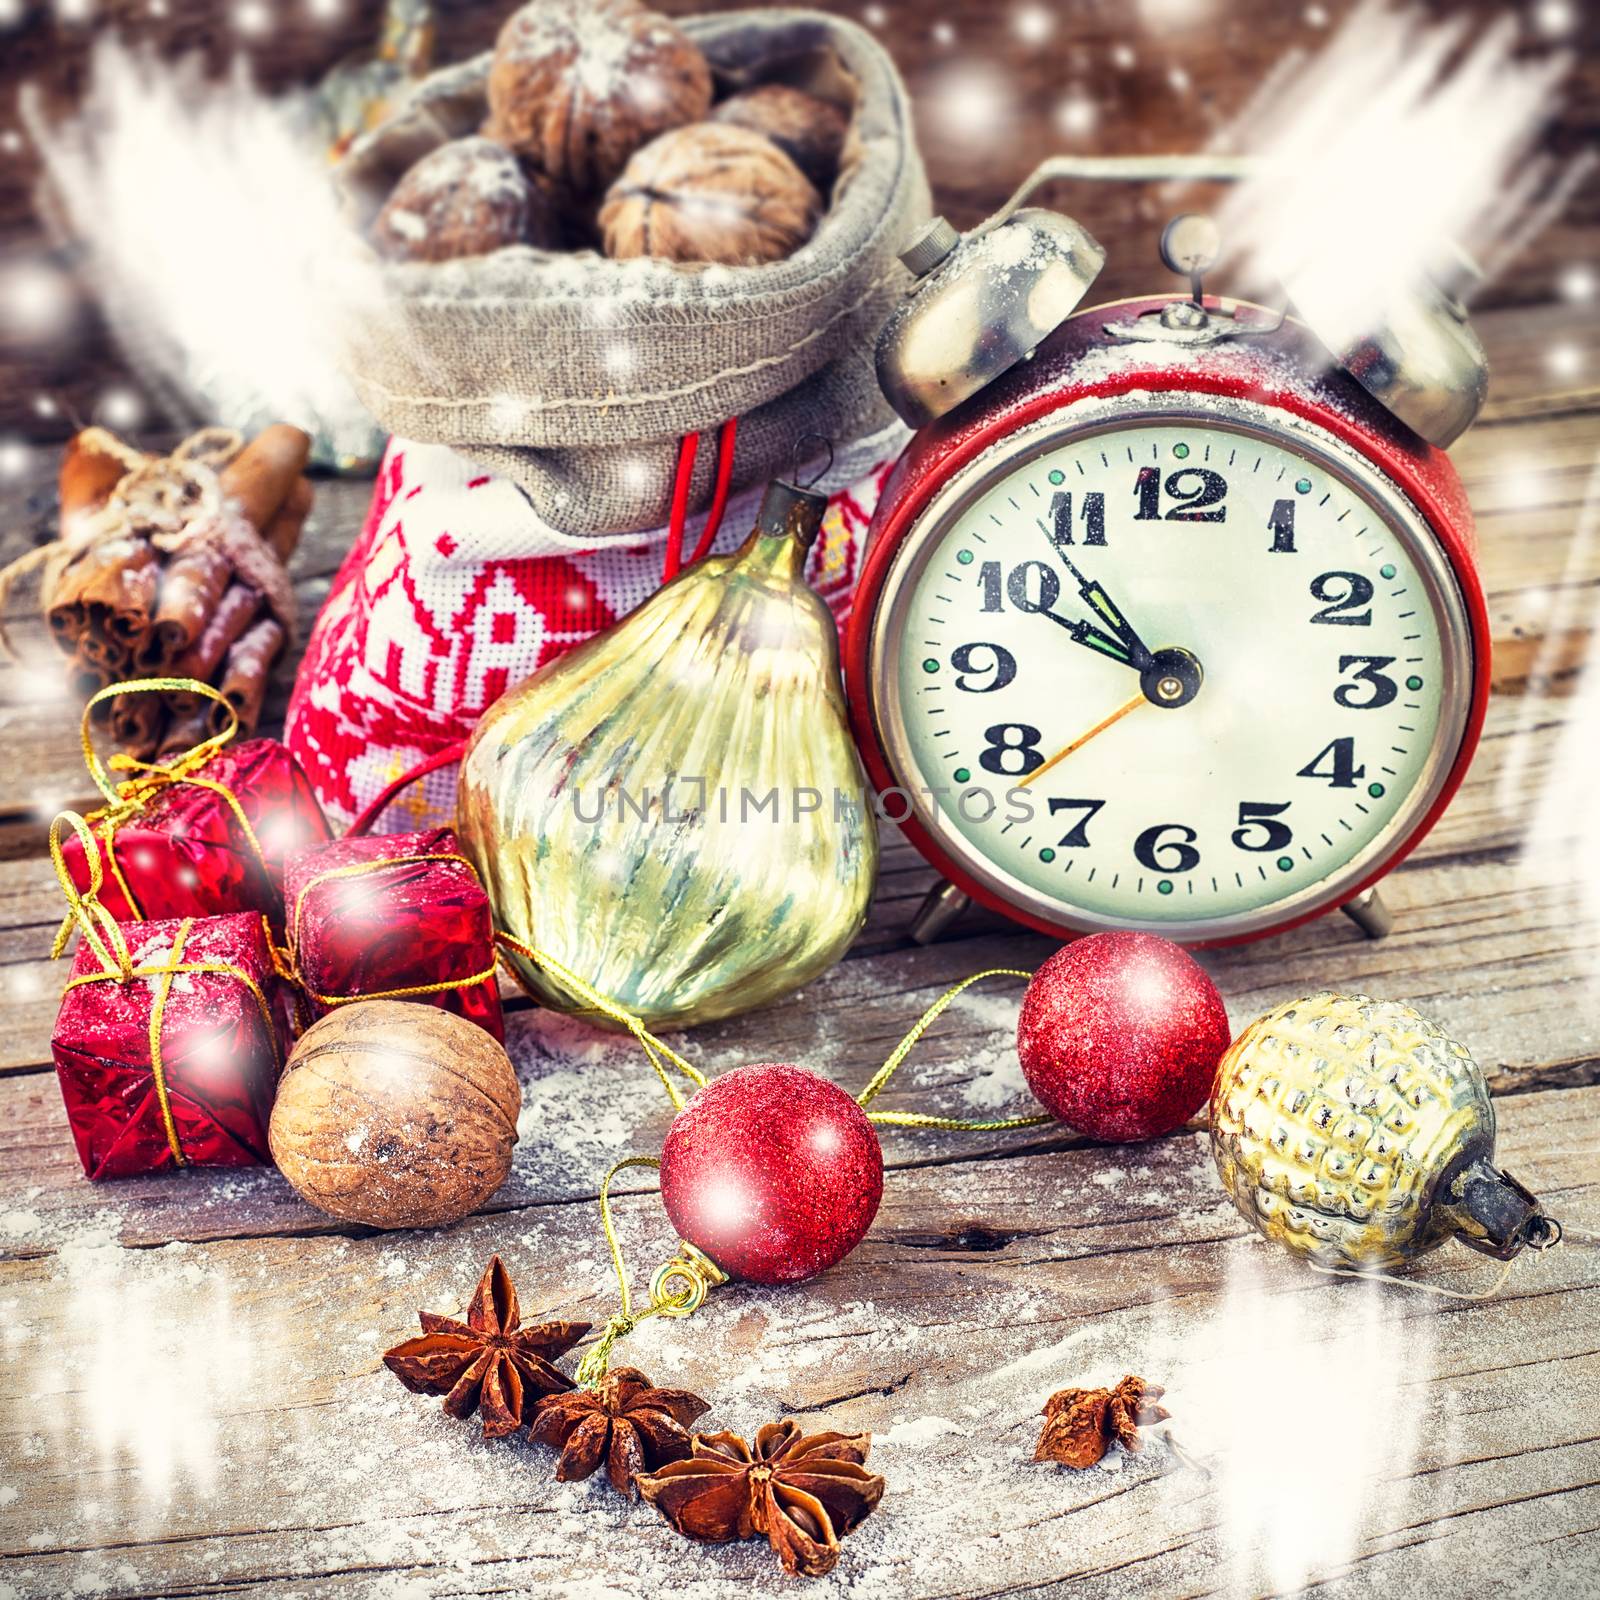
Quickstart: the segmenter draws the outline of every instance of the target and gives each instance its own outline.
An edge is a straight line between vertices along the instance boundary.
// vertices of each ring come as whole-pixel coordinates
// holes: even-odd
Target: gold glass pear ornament
[[[559,962],[653,1027],[699,1024],[762,1006],[806,984],[842,956],[864,919],[876,878],[877,844],[873,806],[846,721],[835,623],[802,572],[827,504],[825,497],[778,481],[769,486],[751,536],[735,553],[694,564],[629,616],[508,691],[479,721],[462,763],[457,810],[462,845],[483,876],[501,929]],[[559,1011],[582,1011],[584,1005],[533,962],[512,954],[518,977],[534,996]]]
[[[1531,1192],[1492,1164],[1496,1119],[1482,1071],[1467,1050],[1408,1005],[1325,991],[1279,1007],[1246,1027],[1220,1064],[1211,1102],[1212,1151],[1222,1183],[1245,1218],[1264,1235],[1319,1266],[1365,1272],[1400,1265],[1454,1238],[1500,1260],[1558,1243],[1562,1231]]]

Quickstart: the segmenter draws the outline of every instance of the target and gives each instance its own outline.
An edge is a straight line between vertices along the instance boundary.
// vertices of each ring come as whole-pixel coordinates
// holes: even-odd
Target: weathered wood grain
[[[1116,1574],[1111,1593],[1254,1592],[1233,1564],[1254,1454],[1296,1479],[1308,1510],[1300,1545],[1327,1555],[1298,1578],[1352,1573],[1339,1592],[1364,1595],[1466,1569],[1490,1574],[1484,1593],[1555,1592],[1590,1569],[1600,1424],[1600,1254],[1575,1247],[1522,1263],[1501,1299],[1477,1306],[1325,1282],[1249,1238],[1218,1192],[1202,1137],[1183,1134],[1141,1151],[1088,1149],[894,1172],[870,1238],[836,1271],[799,1290],[721,1290],[695,1319],[638,1331],[626,1357],[714,1398],[716,1423],[741,1428],[792,1411],[814,1426],[872,1430],[890,1489],[880,1512],[849,1540],[836,1587],[853,1595],[978,1596]],[[54,1595],[85,1581],[106,1597],[205,1593],[382,1594],[381,1576],[417,1595],[600,1591],[721,1596],[770,1572],[759,1545],[703,1552],[676,1541],[646,1508],[625,1509],[596,1486],[556,1487],[540,1450],[519,1441],[486,1447],[378,1368],[378,1352],[407,1331],[417,1305],[455,1310],[491,1249],[508,1252],[527,1310],[602,1320],[613,1300],[591,1204],[478,1218],[435,1236],[249,1240],[130,1253],[83,1234],[65,1252],[5,1267],[5,1292],[28,1311],[6,1344],[10,1391],[28,1397],[0,1422],[5,1456],[29,1468],[0,1512],[4,1578],[18,1596]],[[1168,1385],[1172,1434],[1207,1471],[1188,1470],[1162,1442],[1079,1475],[1027,1463],[1039,1405],[1053,1388],[1126,1370]],[[1600,1129],[1600,1088],[1521,1096],[1502,1104],[1502,1156],[1584,1229],[1600,1226],[1600,1184],[1590,1156]],[[1339,1534],[1338,1464],[1364,1409],[1381,1394],[1403,1399],[1425,1423],[1414,1439],[1386,1413],[1356,1453],[1381,1488]],[[653,1198],[620,1206],[623,1240],[642,1273],[672,1242]],[[1423,1276],[1459,1286],[1485,1283],[1490,1266],[1464,1254],[1433,1262]],[[1259,1347],[1250,1317],[1265,1317],[1278,1345]],[[1219,1401],[1259,1431],[1251,1450]],[[1288,1457],[1269,1444],[1288,1426],[1300,1435]],[[105,1302],[124,1312],[114,1329],[90,1310]],[[1260,1396],[1236,1392],[1244,1371]]]
[[[1475,1047],[1496,1086],[1503,1160],[1573,1226],[1578,1243],[1518,1267],[1501,1299],[1480,1305],[1324,1282],[1251,1240],[1217,1189],[1202,1134],[1111,1150],[1054,1127],[1007,1135],[886,1133],[886,1199],[868,1241],[836,1271],[794,1292],[728,1288],[687,1324],[643,1327],[621,1357],[715,1399],[714,1423],[745,1429],[787,1410],[818,1426],[873,1429],[890,1492],[817,1593],[951,1599],[1016,1593],[1418,1595],[1580,1595],[1600,1589],[1600,966],[1600,909],[1583,889],[1593,809],[1581,741],[1593,739],[1590,655],[1599,572],[1600,320],[1593,305],[1547,303],[1564,267],[1594,256],[1594,184],[1491,295],[1505,307],[1478,317],[1496,375],[1485,417],[1454,452],[1477,511],[1495,643],[1495,698],[1475,770],[1438,830],[1386,885],[1398,932],[1370,946],[1337,918],[1207,961],[1237,1021],[1324,983],[1414,999]],[[37,852],[53,805],[87,798],[70,707],[0,669],[0,1166],[0,1595],[422,1597],[517,1593],[724,1596],[786,1591],[759,1545],[700,1552],[594,1487],[552,1485],[544,1453],[521,1442],[485,1447],[380,1370],[377,1353],[412,1329],[415,1307],[459,1308],[492,1248],[511,1259],[527,1308],[603,1319],[613,1304],[592,1202],[599,1173],[622,1151],[657,1149],[668,1116],[657,1087],[627,1046],[518,1004],[509,1026],[526,1100],[513,1176],[488,1213],[439,1234],[376,1236],[334,1225],[262,1169],[88,1185],[74,1157],[45,1047],[62,973],[40,959],[56,922],[56,890]],[[1052,118],[1061,95],[1092,79],[1101,112],[1096,148],[1192,148],[1236,109],[1267,63],[1319,36],[1309,7],[1057,7],[1050,45],[1026,51],[1013,9],[952,0],[948,43],[914,0],[887,0],[883,31],[912,82],[941,203],[958,223],[975,222],[1062,135]],[[932,874],[893,839],[870,920],[848,961],[783,1006],[688,1035],[683,1048],[709,1070],[756,1058],[802,1060],[857,1088],[943,987],[983,965],[1034,966],[1050,945],[975,913],[939,948],[908,949],[903,931]],[[1027,1111],[1012,1042],[1017,983],[968,995],[922,1044],[880,1105],[973,1117]],[[1168,1385],[1174,1439],[1080,1475],[1028,1464],[1038,1407],[1053,1388],[1134,1370]],[[1052,195],[1113,247],[1107,295],[1156,284],[1157,197],[1077,188]],[[274,85],[299,79],[370,35],[378,0],[358,0],[326,24],[291,6],[257,54]],[[82,409],[118,374],[89,329],[80,345],[7,362],[0,414],[49,385]],[[328,483],[294,566],[307,621],[365,512],[365,484]],[[0,109],[22,75],[69,94],[82,77],[82,35],[48,29],[39,3],[0,66]],[[1003,151],[977,153],[942,98],[966,67],[1002,63],[1016,97]],[[223,52],[229,32],[203,0],[102,0],[101,13],[167,45]],[[49,535],[52,462],[45,452],[0,492],[0,560]],[[656,1201],[627,1184],[621,1231],[640,1280],[672,1242]],[[1592,136],[1600,80],[1590,51],[1555,137],[1562,150]],[[443,9],[453,54],[486,40],[500,5],[474,0]],[[1423,1273],[1456,1286],[1483,1284],[1491,1266],[1459,1253]],[[26,158],[0,171],[0,221],[25,209]],[[23,651],[39,658],[40,631],[20,597],[6,611]],[[1290,1531],[1252,1556],[1252,1505]],[[1107,51],[1128,39],[1138,59],[1112,83]],[[1175,94],[1165,73],[1181,55],[1192,87]]]
[[[1156,153],[1206,148],[1289,53],[1315,51],[1352,9],[1354,0],[1304,6],[1237,0],[1233,4],[1001,5],[988,0],[945,0],[936,8],[908,0],[865,6],[850,0],[821,0],[820,6],[875,25],[914,92],[918,132],[941,204],[961,227],[984,218],[1043,156],[1064,151]],[[273,91],[312,81],[346,54],[371,47],[381,0],[354,0],[338,7],[274,6],[271,27],[248,35],[233,25],[236,12],[211,0],[98,0],[96,23],[169,56],[199,51],[216,71],[236,52],[246,55],[261,81]],[[43,430],[31,402],[41,390],[57,395],[66,410],[88,414],[109,386],[128,377],[92,313],[74,338],[42,344],[18,341],[0,391],[0,429]],[[1145,291],[1158,275],[1155,240],[1174,195],[1117,186],[1080,184],[1054,190],[1045,198],[1077,214],[1112,252],[1100,285],[1107,298]],[[17,89],[29,81],[53,104],[70,105],[81,92],[93,29],[75,24],[73,14],[33,0],[6,33],[0,64],[0,123],[14,127]],[[1532,241],[1514,267],[1487,289],[1489,304],[1519,305],[1552,300],[1600,212],[1600,179],[1591,173],[1557,224]],[[1600,122],[1600,32],[1590,8],[1576,5],[1565,41],[1578,55],[1545,147],[1560,158],[1588,147]],[[18,252],[34,248],[40,233],[33,211],[38,159],[27,145],[0,163],[0,219]],[[502,0],[456,0],[440,8],[442,56],[453,61],[488,45],[506,8]],[[1434,11],[1481,17],[1501,11],[1492,0],[1435,0]],[[743,0],[662,0],[672,13],[735,9]],[[1541,47],[1537,13],[1529,13],[1529,50]],[[1093,108],[1086,126],[1080,109],[1064,123],[1063,106]],[[1046,37],[1022,25],[1029,15],[1047,25]],[[1181,200],[1191,206],[1209,193],[1194,187]]]

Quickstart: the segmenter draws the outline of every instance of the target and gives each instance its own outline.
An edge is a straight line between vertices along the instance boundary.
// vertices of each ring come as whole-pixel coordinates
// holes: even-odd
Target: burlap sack
[[[774,8],[689,19],[683,24],[711,61],[720,95],[759,80],[788,82],[853,108],[853,139],[826,217],[811,241],[786,262],[737,268],[609,261],[592,252],[555,254],[518,246],[468,261],[387,266],[391,303],[351,349],[352,376],[361,398],[388,430],[412,440],[446,444],[518,483],[543,521],[571,535],[602,536],[658,527],[666,517],[681,436],[739,417],[735,484],[764,480],[790,467],[798,437],[813,431],[841,444],[876,431],[893,418],[876,385],[872,355],[878,330],[909,280],[895,254],[929,213],[930,199],[904,87],[885,51],[859,26],[819,13]],[[359,142],[339,171],[361,214],[370,216],[401,171],[438,143],[477,131],[485,116],[486,55],[430,78],[404,112]],[[706,442],[696,466],[694,504],[708,498],[716,455]]]

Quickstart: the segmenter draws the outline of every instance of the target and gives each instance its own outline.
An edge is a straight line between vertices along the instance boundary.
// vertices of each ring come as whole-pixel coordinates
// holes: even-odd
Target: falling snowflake
[[[234,7],[232,19],[235,31],[243,37],[253,39],[263,37],[272,27],[272,16],[270,7],[261,0],[242,0]]]
[[[135,430],[143,423],[146,415],[146,406],[141,396],[128,386],[119,385],[107,389],[100,396],[94,408],[94,415],[99,421],[116,432],[125,433]]]
[[[77,297],[68,276],[40,258],[22,258],[0,268],[0,325],[21,342],[36,345],[55,342],[66,334],[77,312]]]
[[[1055,28],[1055,17],[1047,7],[1037,4],[1028,4],[1019,8],[1013,19],[1013,29],[1023,42],[1030,45],[1042,44],[1051,37]]]
[[[1559,292],[1564,299],[1576,302],[1587,301],[1595,297],[1598,280],[1594,269],[1586,264],[1574,264],[1565,269],[1560,276],[1558,283]]]
[[[1577,345],[1569,343],[1562,343],[1551,346],[1545,355],[1545,363],[1548,371],[1557,379],[1573,379],[1583,370],[1585,362],[1583,353]]]
[[[1541,0],[1533,9],[1533,22],[1537,30],[1547,38],[1563,38],[1574,30],[1577,20],[1577,9],[1567,0]]]
[[[1093,132],[1098,120],[1098,110],[1093,100],[1080,89],[1073,89],[1057,105],[1055,116],[1055,125],[1061,133],[1070,138],[1082,138]]]

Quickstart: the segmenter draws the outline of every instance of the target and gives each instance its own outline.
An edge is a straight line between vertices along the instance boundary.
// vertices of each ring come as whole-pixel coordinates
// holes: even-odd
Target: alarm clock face
[[[878,735],[910,809],[950,863],[1007,904],[1062,930],[1138,926],[1193,940],[1239,938],[1344,898],[1420,823],[1445,782],[1469,718],[1471,639],[1459,589],[1438,544],[1409,500],[1366,460],[1309,422],[1247,402],[1188,396],[1076,404],[987,451],[940,490],[900,545],[873,618],[869,672]]]

